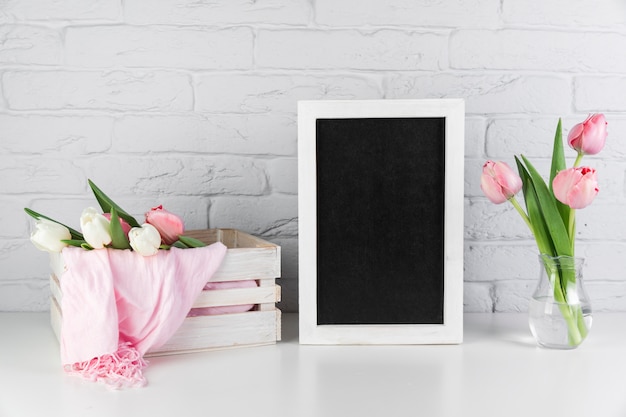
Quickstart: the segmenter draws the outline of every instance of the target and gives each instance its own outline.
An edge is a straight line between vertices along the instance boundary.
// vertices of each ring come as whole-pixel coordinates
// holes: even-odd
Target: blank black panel
[[[421,118],[353,118],[316,120],[317,196],[317,319],[319,325],[364,324],[443,324],[444,300],[445,118]]]

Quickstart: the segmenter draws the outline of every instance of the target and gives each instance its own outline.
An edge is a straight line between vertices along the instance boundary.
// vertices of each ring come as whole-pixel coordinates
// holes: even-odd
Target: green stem
[[[534,234],[534,230],[531,222],[530,219],[524,211],[514,196],[509,199],[509,200],[520,215],[527,225],[532,233]]]
[[[582,319],[582,311],[580,306],[572,306],[565,304],[559,306],[560,307],[561,312],[567,323],[568,329],[568,341],[571,346],[577,346],[582,343],[586,336],[586,327],[583,335],[579,323],[580,319]]]
[[[579,166],[581,162],[584,155],[582,152],[578,152],[578,154],[573,166],[575,168]]]
[[[561,313],[568,327],[568,337],[570,345],[575,346],[580,345],[586,336],[587,332],[583,319],[582,309],[580,305],[570,305],[568,302],[565,289],[569,278],[564,277],[567,272],[576,272],[558,268],[554,270],[546,265],[550,277],[553,284],[554,294],[554,298],[558,305]]]
[[[574,255],[575,243],[575,231],[576,227],[575,216],[575,209],[571,208],[570,207],[569,220],[568,229],[569,239],[570,237],[571,253],[573,257]]]
[[[568,304],[562,306],[561,311],[568,324],[569,332],[568,332],[570,344],[575,346],[581,343],[586,338],[588,330],[584,320],[582,308],[580,305],[571,306]],[[568,230],[570,241],[571,253],[574,257],[575,243],[575,231],[576,227],[575,220],[575,209],[570,208]],[[579,151],[577,157],[573,165],[574,169],[580,165],[584,154]],[[565,288],[561,291],[565,292]]]
[[[582,307],[579,305],[576,310],[577,320],[577,326],[580,333],[581,337],[583,340],[586,338],[588,331],[586,323],[585,323],[583,314]]]

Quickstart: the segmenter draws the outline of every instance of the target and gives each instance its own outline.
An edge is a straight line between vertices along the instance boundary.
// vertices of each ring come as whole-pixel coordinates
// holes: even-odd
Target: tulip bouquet
[[[89,184],[102,210],[102,213],[92,207],[85,208],[80,218],[80,232],[44,215],[38,213],[26,207],[25,212],[36,219],[35,228],[31,236],[31,241],[38,249],[49,252],[60,252],[65,246],[76,246],[87,250],[107,248],[120,249],[130,249],[144,256],[154,255],[161,249],[168,250],[171,246],[184,249],[207,246],[203,242],[183,235],[184,229],[184,223],[180,217],[165,210],[160,206],[153,208],[145,214],[145,223],[140,225],[136,219],[121,208],[114,202],[89,179]]]
[[[522,155],[515,158],[518,175],[504,162],[488,161],[484,164],[481,179],[481,188],[489,200],[496,204],[511,202],[533,234],[541,255],[555,258],[562,257],[575,257],[575,211],[590,205],[599,192],[596,169],[586,166],[580,166],[583,156],[597,154],[604,146],[607,135],[607,123],[603,114],[592,114],[584,121],[575,125],[570,131],[567,138],[569,146],[578,153],[572,167],[567,168],[564,154],[561,121],[559,120],[555,134],[549,181],[548,185],[539,173],[527,158]],[[580,306],[569,305],[568,288],[572,288],[575,284],[576,277],[573,271],[563,271],[554,277],[553,287],[555,300],[561,305],[561,312],[567,324],[570,344],[575,346],[581,343],[587,333]],[[515,196],[522,189],[526,210],[520,205]]]

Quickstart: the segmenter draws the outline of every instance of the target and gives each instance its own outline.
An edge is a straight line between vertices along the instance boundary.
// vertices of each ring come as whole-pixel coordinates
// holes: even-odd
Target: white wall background
[[[0,310],[43,310],[48,307],[47,257],[28,242],[30,221],[21,209],[27,206],[77,227],[79,214],[87,205],[96,205],[85,182],[90,177],[128,211],[138,216],[158,203],[185,217],[188,228],[235,227],[283,245],[283,310],[297,310],[297,204],[296,101],[302,99],[373,99],[462,97],[466,100],[465,311],[524,311],[538,272],[534,241],[509,205],[494,206],[483,197],[478,186],[481,167],[487,157],[513,163],[513,154],[525,153],[541,167],[546,167],[557,118],[563,117],[566,132],[590,112],[605,112],[611,133],[605,151],[586,162],[599,170],[601,193],[592,206],[579,213],[578,253],[587,258],[586,279],[596,310],[626,310],[626,1],[534,0],[263,0],[253,1],[143,0],[3,0],[0,11]]]

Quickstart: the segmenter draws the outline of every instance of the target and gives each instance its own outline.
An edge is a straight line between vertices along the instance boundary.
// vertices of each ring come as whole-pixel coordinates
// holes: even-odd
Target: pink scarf
[[[162,346],[175,332],[183,322],[197,297],[219,267],[226,253],[227,247],[218,242],[203,248],[160,250],[156,255],[145,257],[129,250],[117,250],[107,249],[87,251],[72,247],[64,248],[63,255],[66,269],[61,278],[63,323],[61,331],[61,360],[67,372],[80,375],[91,380],[103,382],[113,388],[145,385],[146,381],[142,374],[142,369],[146,364],[142,357],[148,350]]]

